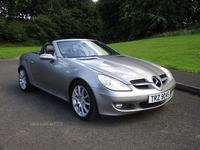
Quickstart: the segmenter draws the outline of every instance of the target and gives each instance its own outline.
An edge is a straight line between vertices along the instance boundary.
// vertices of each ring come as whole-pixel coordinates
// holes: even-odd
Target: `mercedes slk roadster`
[[[95,118],[100,115],[116,116],[123,115],[132,114],[139,111],[147,110],[157,108],[167,103],[173,96],[173,94],[176,83],[170,71],[158,65],[133,57],[122,55],[105,44],[97,40],[85,39],[62,39],[60,40],[55,40],[50,43],[45,43],[41,50],[25,53],[20,56],[18,72],[19,74],[19,84],[21,89],[26,92],[32,91],[36,88],[40,89],[51,94],[69,102],[72,106],[75,113],[80,120],[90,120]]]

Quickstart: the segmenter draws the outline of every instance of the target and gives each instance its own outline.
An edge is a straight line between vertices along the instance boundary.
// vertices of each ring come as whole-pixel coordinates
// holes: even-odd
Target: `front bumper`
[[[155,89],[141,90],[134,89],[133,91],[127,92],[119,92],[107,90],[97,89],[93,88],[93,91],[95,95],[99,114],[103,115],[116,116],[131,114],[135,113],[139,111],[147,110],[157,108],[163,105],[169,101],[173,96],[176,83],[175,80],[173,80],[160,91]],[[154,103],[148,104],[148,99],[149,95],[162,93],[169,90],[170,90],[170,97],[166,100]],[[117,107],[117,105],[123,105],[123,107]]]

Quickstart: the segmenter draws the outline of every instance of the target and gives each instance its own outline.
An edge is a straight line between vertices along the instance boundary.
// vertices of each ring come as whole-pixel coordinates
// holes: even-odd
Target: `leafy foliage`
[[[101,22],[100,17],[96,9],[96,5],[93,1],[89,0],[81,0],[83,1],[75,0],[22,0],[23,1],[15,0],[0,0],[0,14],[5,17],[0,19],[0,29],[1,27],[0,35],[4,34],[3,38],[1,35],[2,42],[22,42],[30,41],[34,40],[41,43],[55,39],[60,38],[98,38],[99,36],[98,31],[101,27]],[[16,27],[12,25],[16,23],[18,22]],[[6,29],[6,32],[2,32],[2,31]],[[16,18],[20,18],[17,21]],[[17,27],[19,29],[16,31]],[[24,24],[22,25],[22,21]]]
[[[199,24],[200,19],[199,18],[200,5],[199,1],[195,0],[194,1],[188,0],[179,1],[173,0],[126,0],[122,1],[118,0],[98,0],[97,7],[104,23],[104,34],[108,38],[112,40],[123,41],[129,40],[137,38],[141,38],[168,31],[172,31],[185,28],[194,25],[195,23]]]
[[[19,21],[15,20],[11,22],[7,25],[7,24],[5,21],[0,28],[3,28],[0,33],[1,33],[1,38],[6,42],[13,43],[24,42],[22,41],[27,40],[27,34],[25,28],[25,23],[23,21]]]
[[[57,29],[57,25],[53,22],[52,22],[50,18],[48,18],[48,16],[43,15],[39,15],[33,19],[31,19],[29,24],[27,26],[27,32],[29,36],[29,38],[34,39],[38,41],[44,42],[59,38],[59,36],[57,32],[56,33]]]
[[[190,28],[194,26],[199,26],[200,22],[200,0],[184,0],[180,1],[178,0],[98,0],[98,2],[94,2],[91,0],[0,0],[0,42],[24,42],[31,41],[44,42],[59,38],[91,38],[103,40],[105,42],[109,42],[124,41],[143,38],[165,32],[173,31]]]

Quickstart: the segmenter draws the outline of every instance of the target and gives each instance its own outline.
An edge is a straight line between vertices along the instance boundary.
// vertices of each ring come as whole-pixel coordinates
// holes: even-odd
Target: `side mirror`
[[[54,56],[51,54],[41,54],[40,57],[40,59],[45,60],[55,60]]]

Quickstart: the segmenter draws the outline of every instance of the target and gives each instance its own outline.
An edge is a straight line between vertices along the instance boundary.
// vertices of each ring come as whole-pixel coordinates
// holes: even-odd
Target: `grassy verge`
[[[26,52],[28,52],[36,50],[40,50],[41,48],[41,46],[32,46],[34,47],[30,46],[15,46],[17,47],[11,46],[13,47],[5,46],[0,46],[0,59],[13,58],[17,57]]]
[[[119,52],[124,54],[136,57],[150,61],[166,67],[180,70],[184,70],[184,71],[200,73],[200,41],[199,43],[200,38],[200,34],[195,34],[193,35],[184,35],[176,36],[164,37],[141,40],[136,41],[119,43],[112,44],[108,45],[113,48]]]
[[[182,70],[190,72],[200,73],[200,34],[196,34],[192,35],[183,35],[164,37],[160,37],[141,40],[127,42],[110,44],[108,45],[123,54],[124,54],[136,57],[153,62],[162,66],[169,68],[173,68],[178,70]],[[10,46],[2,47],[0,45],[0,58],[13,58],[18,56],[25,52],[34,51],[34,50],[38,50],[42,47],[40,46],[31,47],[29,46],[24,46],[8,47]]]

